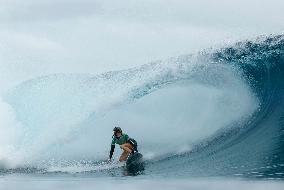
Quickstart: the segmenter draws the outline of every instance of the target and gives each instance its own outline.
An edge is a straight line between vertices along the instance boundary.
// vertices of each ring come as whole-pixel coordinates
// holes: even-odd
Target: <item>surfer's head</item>
[[[120,127],[116,127],[113,129],[114,133],[115,138],[116,137],[120,137],[122,134],[122,129]]]

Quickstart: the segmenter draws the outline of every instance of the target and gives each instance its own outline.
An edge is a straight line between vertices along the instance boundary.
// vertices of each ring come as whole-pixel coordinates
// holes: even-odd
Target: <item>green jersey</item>
[[[122,133],[122,136],[119,138],[118,138],[114,136],[113,137],[111,145],[119,144],[120,145],[125,144],[129,138],[130,137],[126,134]]]

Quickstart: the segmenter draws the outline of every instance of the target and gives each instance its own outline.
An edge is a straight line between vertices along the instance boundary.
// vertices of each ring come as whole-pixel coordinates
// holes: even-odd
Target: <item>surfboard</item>
[[[143,155],[141,153],[137,152],[135,153],[130,155],[127,160],[126,163],[126,168],[129,173],[135,174],[140,172],[144,170],[144,168]]]

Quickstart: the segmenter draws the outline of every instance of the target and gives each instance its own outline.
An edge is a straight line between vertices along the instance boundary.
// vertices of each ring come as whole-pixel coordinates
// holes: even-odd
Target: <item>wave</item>
[[[0,143],[0,147],[8,150],[0,154],[4,172],[12,168],[29,168],[48,169],[55,168],[63,172],[67,162],[76,169],[79,165],[86,162],[104,160],[107,156],[113,125],[119,125],[131,136],[137,139],[140,148],[148,162],[145,174],[160,175],[194,175],[198,176],[225,175],[236,175],[260,177],[266,176],[283,177],[283,143],[281,139],[283,132],[283,50],[284,44],[283,35],[267,37],[253,41],[240,42],[232,46],[217,50],[205,51],[192,55],[185,55],[151,63],[132,69],[110,72],[99,75],[85,74],[56,74],[33,79],[19,85],[7,93],[3,99],[9,110],[11,120],[8,132],[6,128],[1,129],[12,141]],[[117,149],[116,155],[120,154]]]
[[[260,39],[256,42],[248,41],[239,43],[232,47],[225,48],[211,54],[213,62],[223,62],[227,64],[237,66],[242,70],[247,83],[259,99],[259,107],[247,121],[233,123],[230,130],[220,132],[198,146],[191,152],[161,160],[153,165],[157,173],[166,172],[172,172],[185,175],[210,176],[222,175],[227,176],[256,177],[254,178],[283,178],[284,165],[283,164],[283,144],[283,118],[284,114],[283,109],[283,92],[284,62],[283,55],[284,39],[282,35]],[[177,169],[168,171],[165,166],[173,164]]]

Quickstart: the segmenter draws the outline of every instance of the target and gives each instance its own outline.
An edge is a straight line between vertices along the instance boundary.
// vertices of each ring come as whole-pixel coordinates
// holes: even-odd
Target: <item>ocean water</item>
[[[239,182],[246,187],[255,186],[258,190],[261,183],[269,184],[276,188],[282,186],[282,182],[267,183],[266,180],[282,180],[284,176],[283,150],[283,70],[283,57],[284,37],[280,35],[257,39],[256,41],[243,41],[232,46],[191,55],[185,55],[125,70],[108,72],[100,75],[80,74],[57,74],[32,79],[18,85],[5,94],[1,108],[9,110],[10,128],[1,139],[1,180],[5,185],[26,186],[26,178],[36,185],[44,184],[53,186],[58,183],[66,188],[71,183],[80,186],[85,182],[92,187],[92,184],[110,187],[112,183],[128,181],[125,188],[130,188],[136,184],[142,189],[146,183],[164,184],[165,178],[169,186],[178,186],[191,187],[199,184],[194,179],[207,182],[199,188],[209,188],[213,182],[217,187],[231,184],[219,178],[227,178],[236,184],[238,179],[261,180],[260,182]],[[111,138],[110,132],[114,125],[119,125],[139,142],[139,149],[144,154],[145,170],[134,175],[128,173],[123,163],[105,163]],[[117,149],[116,158],[120,155]]]
[[[248,181],[237,179],[221,179],[193,178],[185,180],[185,179],[128,179],[116,179],[110,178],[98,179],[78,178],[74,179],[58,178],[25,178],[12,178],[1,180],[1,189],[21,189],[25,190],[32,189],[40,189],[44,190],[53,189],[57,190],[62,189],[84,189],[88,190],[95,189],[105,189],[122,188],[127,190],[132,189],[136,189],[140,190],[148,188],[154,188],[159,190],[166,189],[164,190],[179,189],[211,189],[215,190],[236,189],[253,189],[264,190],[269,189],[274,190],[283,189],[283,182],[275,181]]]
[[[220,7],[211,9],[204,7],[207,1],[193,2],[183,1],[167,5],[160,2],[148,1],[140,8],[129,2],[119,4],[112,1],[73,1],[54,4],[44,0],[39,3],[28,1],[24,6],[17,0],[9,2],[0,2],[0,28],[0,84],[0,189],[111,189],[119,187],[126,189],[283,189],[284,164],[284,35],[278,29],[282,29],[280,1],[268,17],[253,17],[249,7],[255,7],[253,1],[241,10],[249,19],[244,22],[234,15],[232,4],[239,8],[242,3],[219,3]],[[138,142],[138,149],[143,154],[145,169],[134,173],[127,170],[125,164],[117,161],[121,151],[117,146],[112,163],[107,162],[112,134],[113,126],[120,126],[128,134]],[[221,24],[211,19],[204,21],[206,14],[212,14],[217,18],[228,16]],[[202,7],[209,13],[196,14],[192,7]],[[265,7],[267,12],[273,5],[266,2],[261,7]],[[199,16],[194,19],[186,20],[191,17],[190,13]],[[171,5],[172,9],[160,9],[161,5],[165,8]],[[34,10],[33,15],[24,10]],[[223,26],[219,30],[211,26]],[[241,28],[234,28],[233,22]],[[232,34],[232,40],[227,35]],[[221,45],[212,42],[219,41]],[[277,33],[268,35],[272,31]],[[254,12],[259,15],[258,9]]]

